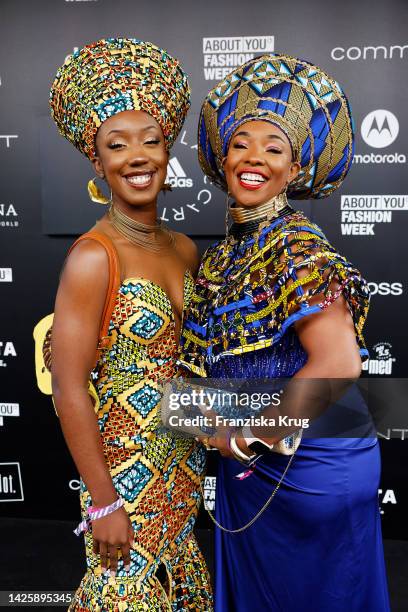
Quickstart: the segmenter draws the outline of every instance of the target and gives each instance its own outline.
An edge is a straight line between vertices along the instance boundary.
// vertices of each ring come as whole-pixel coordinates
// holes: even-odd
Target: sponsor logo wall
[[[405,25],[400,0],[389,0],[384,10],[374,11],[369,20],[361,3],[349,3],[349,10],[338,11],[333,1],[316,19],[302,0],[292,0],[291,11],[271,11],[267,0],[260,0],[248,23],[232,0],[192,3],[185,0],[161,4],[159,21],[150,4],[123,0],[119,12],[115,0],[62,0],[53,3],[44,22],[40,4],[23,0],[7,4],[7,18],[0,22],[0,40],[7,63],[0,68],[0,158],[2,173],[0,184],[0,288],[2,308],[0,323],[0,382],[3,402],[0,407],[0,492],[0,511],[38,518],[50,515],[51,504],[61,518],[78,519],[78,480],[61,435],[50,398],[41,394],[36,387],[32,330],[40,319],[53,310],[56,288],[66,252],[75,237],[90,228],[106,209],[88,201],[86,184],[95,175],[89,162],[59,135],[49,116],[48,89],[57,69],[71,53],[97,37],[120,34],[152,40],[180,59],[191,79],[192,107],[184,127],[170,154],[166,178],[173,190],[159,196],[159,215],[169,226],[192,236],[202,250],[224,233],[225,195],[203,177],[197,161],[197,125],[201,101],[215,83],[241,63],[260,54],[276,51],[291,53],[321,65],[342,84],[350,100],[355,122],[356,154],[352,170],[342,189],[326,201],[293,203],[312,217],[339,251],[351,259],[368,279],[372,297],[365,339],[371,356],[364,365],[363,376],[385,381],[408,376],[406,313],[408,309],[406,255],[408,220],[408,180],[407,176],[408,132],[405,85],[408,56]],[[383,475],[379,497],[386,537],[408,538],[405,517],[408,511],[408,487],[401,467],[408,458],[406,438],[389,436],[382,431]],[[215,465],[212,457],[205,485],[206,504],[213,510],[215,495]],[[10,54],[7,43],[13,31],[24,33],[24,61],[16,54]],[[40,477],[49,461],[60,479],[52,493],[47,479]],[[350,10],[359,26],[359,40],[349,28]],[[333,33],[322,38],[322,28]],[[47,40],[47,52],[38,52]],[[50,37],[50,31],[59,31],[59,36]],[[389,28],[382,27],[386,15]],[[209,526],[204,514],[199,519]],[[24,496],[22,476],[27,488]]]
[[[393,214],[396,212],[404,212],[408,210],[408,195],[341,195],[341,230],[343,235],[371,236],[375,236],[375,231],[378,224],[391,224],[393,220]],[[393,229],[392,224],[389,229]]]
[[[365,61],[388,60],[404,60],[408,55],[408,45],[380,45],[376,46],[351,46],[347,48],[341,47],[341,46],[333,48],[331,52],[331,58],[335,61],[341,61],[345,60],[356,61],[361,60]]]
[[[8,204],[0,203],[0,227],[7,227],[14,228],[19,226],[18,214],[13,204],[9,203]]]
[[[378,151],[389,147],[396,141],[400,131],[399,122],[395,114],[389,110],[379,109],[370,112],[365,116],[361,124],[360,132],[362,139],[366,145],[372,149],[376,149],[377,151],[364,154],[356,153],[353,162],[355,164],[406,164],[406,154],[399,151]]]
[[[23,502],[24,498],[21,474],[20,466],[19,462],[11,462],[7,463],[0,463],[0,502]]]
[[[382,341],[375,344],[370,351],[370,358],[363,363],[363,371],[367,372],[371,375],[383,376],[385,375],[389,376],[392,375],[393,365],[397,359],[393,355],[391,342]]]
[[[2,144],[8,149],[12,147],[13,140],[18,138],[18,135],[4,134],[0,134],[0,145]]]
[[[13,281],[13,277],[12,268],[0,268],[0,282],[11,282]]]
[[[18,403],[0,403],[0,427],[5,425],[5,420],[6,422],[7,417],[20,417],[20,408]]]
[[[371,295],[372,296],[378,295],[381,296],[400,296],[403,294],[404,290],[403,286],[401,282],[382,282],[370,282],[368,283]]]
[[[12,359],[17,357],[17,353],[13,342],[9,340],[2,340],[0,343],[0,367],[6,367],[8,363],[8,360]]]
[[[274,35],[268,35],[266,36],[247,36],[203,38],[203,52],[204,74],[205,80],[213,80],[218,81],[222,79],[231,72],[234,68],[251,59],[256,55],[272,52],[274,51]]]

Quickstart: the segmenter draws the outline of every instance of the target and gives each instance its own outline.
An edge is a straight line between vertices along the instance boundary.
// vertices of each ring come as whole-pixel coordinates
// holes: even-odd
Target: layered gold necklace
[[[116,230],[126,239],[133,244],[153,252],[157,252],[174,247],[175,241],[174,236],[168,228],[159,220],[153,225],[146,224],[136,221],[125,214],[111,203],[108,214],[111,223]]]
[[[241,224],[263,220],[269,220],[279,215],[279,214],[288,204],[286,193],[286,191],[272,198],[263,204],[259,206],[249,208],[234,206],[230,206],[229,209],[230,214],[234,223]]]

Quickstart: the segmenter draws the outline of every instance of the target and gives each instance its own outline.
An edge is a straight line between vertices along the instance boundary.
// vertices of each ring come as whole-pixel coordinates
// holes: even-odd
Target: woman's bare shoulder
[[[61,278],[69,283],[70,286],[94,287],[99,286],[105,290],[108,282],[109,272],[109,264],[107,252],[102,244],[97,241],[90,238],[84,238],[75,245],[69,253],[65,262]]]

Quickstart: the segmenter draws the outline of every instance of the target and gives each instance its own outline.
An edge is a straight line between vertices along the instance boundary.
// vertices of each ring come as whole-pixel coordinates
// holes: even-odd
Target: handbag
[[[167,428],[175,430],[180,434],[188,437],[211,436],[216,433],[216,428],[211,421],[214,415],[222,413],[227,402],[228,390],[211,388],[203,384],[193,383],[180,377],[166,382],[163,389],[163,394],[161,402],[161,420]],[[247,523],[236,528],[231,528],[221,524],[204,502],[204,507],[213,523],[222,531],[231,534],[241,533],[253,525],[269,506],[283,482],[294,458],[302,437],[302,428],[276,443],[270,452],[287,455],[289,459],[278,481],[267,499],[256,514]],[[256,459],[246,471],[235,476],[239,480],[243,480],[254,472],[256,468]],[[205,418],[208,413],[208,405],[205,400],[206,394],[210,394],[217,400],[213,402],[211,410],[212,416],[208,422]],[[239,418],[240,406],[230,404],[230,414]],[[188,395],[193,398],[199,397],[204,400],[199,405],[194,402],[188,403]],[[175,406],[175,396],[181,397],[185,393],[184,401]],[[203,500],[205,500],[203,485],[200,481],[200,489]],[[173,417],[178,425],[173,426]]]
[[[68,256],[76,245],[83,240],[90,239],[95,240],[104,247],[108,257],[109,267],[109,281],[100,325],[98,341],[96,347],[95,366],[100,356],[102,351],[108,347],[109,343],[108,331],[111,317],[115,304],[120,283],[120,273],[117,252],[110,239],[102,233],[92,230],[78,237],[69,250]],[[40,320],[35,327],[33,333],[35,344],[35,364],[37,384],[41,392],[47,395],[52,395],[51,367],[52,363],[51,340],[54,314],[51,313]],[[92,399],[96,410],[99,405],[99,399],[93,383],[89,380],[88,392]],[[54,404],[55,413],[58,415]]]
[[[166,382],[163,388],[163,394],[161,402],[161,420],[166,427],[188,437],[213,436],[216,432],[216,427],[211,424],[209,415],[209,405],[204,402],[200,406],[195,402],[179,404],[176,408],[173,404],[172,397],[184,395],[194,397],[205,397],[211,394],[215,401],[212,407],[212,414],[238,418],[243,417],[239,405],[233,405],[225,399],[229,394],[228,390],[214,388],[189,381],[180,377]],[[302,436],[302,430],[300,429],[275,443],[270,452],[286,455],[293,455],[299,446]],[[223,412],[226,405],[229,405],[228,415]]]

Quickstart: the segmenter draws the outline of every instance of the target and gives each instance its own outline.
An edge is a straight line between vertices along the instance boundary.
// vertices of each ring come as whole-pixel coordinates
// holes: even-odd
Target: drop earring
[[[229,236],[229,231],[230,211],[229,202],[230,198],[230,194],[227,190],[226,200],[226,204],[225,223],[225,230],[226,238],[230,237]]]
[[[110,191],[110,200],[105,196],[95,182],[97,177],[96,177],[88,181],[87,190],[88,188],[88,194],[90,198],[93,202],[105,205],[111,204],[112,200],[112,191]]]

